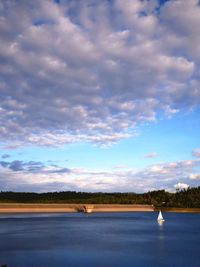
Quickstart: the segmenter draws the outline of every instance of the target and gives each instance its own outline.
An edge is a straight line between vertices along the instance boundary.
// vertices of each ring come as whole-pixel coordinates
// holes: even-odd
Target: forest
[[[163,190],[152,191],[145,193],[137,194],[139,193],[104,193],[100,192],[96,193],[84,192],[69,191],[59,192],[35,193],[27,192],[22,192],[0,191],[0,203],[67,203],[104,204],[150,204],[156,207],[166,207],[189,208],[200,208],[200,186],[198,187],[190,188],[186,190],[181,190],[174,193],[170,193]]]

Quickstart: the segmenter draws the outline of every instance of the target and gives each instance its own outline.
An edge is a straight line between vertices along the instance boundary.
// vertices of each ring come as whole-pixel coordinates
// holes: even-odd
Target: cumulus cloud
[[[190,174],[189,177],[191,180],[200,180],[200,174],[196,173],[192,173],[194,174]]]
[[[37,1],[1,1],[0,12],[0,36],[1,40],[0,57],[1,80],[0,85],[0,99],[1,103],[0,114],[0,137],[5,146],[16,147],[27,144],[52,146],[79,141],[85,141],[99,144],[112,143],[131,136],[135,134],[134,127],[143,122],[152,122],[156,120],[156,115],[158,111],[170,116],[178,112],[183,108],[190,108],[200,103],[199,76],[200,8],[197,1],[168,1],[159,7],[156,1],[125,1],[121,0],[109,1],[65,1],[58,3],[51,1]]]
[[[174,188],[177,190],[187,190],[189,187],[189,185],[184,183],[180,183],[180,182],[176,184],[175,183]]]
[[[195,157],[200,157],[200,148],[197,148],[192,151],[192,155]]]
[[[1,162],[0,175],[0,184],[1,190],[32,191],[60,191],[65,190],[88,191],[92,191],[96,192],[100,191],[109,192],[146,192],[152,190],[166,189],[171,190],[179,188],[186,188],[186,185],[190,184],[190,186],[198,186],[199,174],[194,174],[196,169],[200,167],[200,161],[192,160],[194,161],[186,161],[172,162],[148,166],[148,167],[139,170],[128,168],[114,168],[111,170],[103,170],[101,171],[82,168],[72,168],[62,167],[55,165],[46,165],[41,166],[39,162],[23,162],[19,161],[7,162]]]

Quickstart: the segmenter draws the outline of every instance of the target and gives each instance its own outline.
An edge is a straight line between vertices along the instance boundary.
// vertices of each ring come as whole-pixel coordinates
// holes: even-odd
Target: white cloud
[[[10,146],[25,145],[30,143],[40,145],[54,145],[83,140],[95,143],[112,143],[135,134],[133,130],[137,124],[155,121],[157,112],[163,112],[168,116],[172,116],[183,108],[190,108],[200,103],[199,77],[200,52],[199,48],[200,8],[196,1],[168,1],[157,10],[157,1],[127,1],[117,0],[113,2],[101,1],[68,1],[58,4],[51,2],[37,0],[33,2],[25,1],[3,1],[1,7],[0,38],[1,36],[0,63],[2,79],[0,83],[1,101],[0,118],[1,122],[0,135],[3,143]]]
[[[150,172],[154,173],[158,173],[163,174],[167,172],[166,168],[165,170],[164,167],[161,165],[154,165],[150,168]]]
[[[152,190],[157,190],[161,189],[172,190],[172,188],[185,188],[189,183],[191,187],[199,185],[200,174],[193,174],[196,168],[200,166],[200,161],[192,161],[191,165],[185,164],[189,161],[170,162],[161,164],[151,165],[142,169],[133,169],[120,166],[111,170],[104,170],[100,171],[83,168],[75,168],[61,167],[53,165],[45,165],[40,162],[4,161],[0,161],[0,184],[1,190],[26,191],[53,191],[72,190],[83,191],[126,192],[146,192]]]
[[[189,187],[189,185],[184,183],[180,183],[180,182],[176,184],[175,183],[174,188],[177,190],[187,190]]]
[[[200,157],[200,148],[197,148],[192,151],[192,155],[195,157]]]
[[[189,179],[194,180],[200,180],[200,174],[194,173],[189,175]]]

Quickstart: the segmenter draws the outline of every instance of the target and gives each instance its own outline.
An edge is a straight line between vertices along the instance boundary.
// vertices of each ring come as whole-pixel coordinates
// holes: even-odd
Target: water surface
[[[95,213],[87,215],[82,213],[50,214],[0,214],[0,264],[8,264],[8,267],[57,267],[61,266],[76,267],[82,267],[86,266],[90,267],[106,267],[161,266],[167,266],[200,267],[200,214],[164,213],[165,223],[161,226],[157,224],[156,219],[157,213],[151,212],[135,212],[133,213]]]

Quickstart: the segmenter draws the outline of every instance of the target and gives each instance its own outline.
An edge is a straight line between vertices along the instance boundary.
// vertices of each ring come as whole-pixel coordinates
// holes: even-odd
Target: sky
[[[200,5],[198,0],[171,0],[167,1],[147,0],[69,0],[45,1],[4,0],[0,2],[0,191],[42,192],[53,191],[116,192],[134,192],[139,193],[162,189],[172,192],[190,187],[200,186]]]

